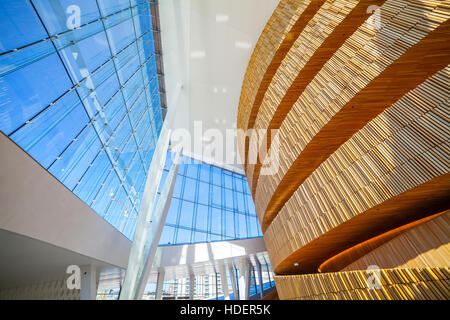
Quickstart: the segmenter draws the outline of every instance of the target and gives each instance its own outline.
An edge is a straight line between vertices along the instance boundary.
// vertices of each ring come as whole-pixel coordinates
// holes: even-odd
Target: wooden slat
[[[442,267],[440,268],[387,269],[380,269],[378,273],[373,274],[380,285],[380,289],[371,289],[369,286],[369,277],[373,275],[365,271],[349,271],[333,273],[301,275],[281,276],[275,276],[275,280],[278,294],[280,299],[285,300],[303,299],[310,300],[446,300],[450,299],[449,284],[450,286],[450,271],[448,267]]]
[[[420,204],[419,200],[430,205],[437,202],[443,202],[449,195],[449,188],[447,178],[449,170],[449,156],[450,132],[445,121],[448,117],[450,89],[448,85],[450,78],[450,67],[447,67],[407,94],[400,100],[370,122],[343,145],[315,170],[287,202],[265,233],[265,242],[275,270],[289,268],[289,261],[294,261],[312,243],[327,235],[331,244],[325,245],[326,249],[336,249],[335,253],[311,252],[323,261],[315,261],[310,254],[303,256],[311,260],[301,268],[317,271],[317,266],[325,260],[351,246],[360,242],[361,238],[373,233],[376,228],[388,228],[388,223],[394,223],[396,214],[407,219],[413,216],[427,213],[430,209]],[[380,221],[364,226],[364,218],[357,217],[371,212],[374,214],[379,211],[390,212],[389,217],[394,220],[385,221],[383,216],[379,217]],[[345,235],[339,234],[348,228]],[[409,195],[410,189],[417,189]],[[410,199],[414,194],[418,199]],[[434,180],[442,182],[434,184]],[[355,223],[361,219],[361,224]],[[410,210],[411,203],[415,204]]]
[[[293,105],[303,92],[306,87],[312,80],[325,64],[341,46],[369,16],[367,9],[369,5],[376,5],[381,6],[386,0],[364,0],[359,2],[343,20],[334,29],[320,46],[312,55],[307,62],[299,72],[280,102],[274,106],[270,98],[267,107],[272,107],[273,111],[263,116],[271,122],[263,121],[261,127],[268,130],[268,135],[267,140],[271,141],[270,130],[274,129],[278,129]],[[258,162],[253,169],[251,185],[254,194],[256,189],[257,181],[261,168],[261,161],[258,157]],[[320,15],[319,22],[323,23],[324,18]],[[248,146],[245,150],[246,158],[248,153]],[[248,128],[252,127],[253,123],[249,122]],[[267,108],[263,104],[260,108]]]
[[[338,111],[330,121],[316,134],[310,140],[287,170],[277,184],[277,180],[280,175],[264,176],[263,183],[267,186],[268,182],[264,180],[274,180],[269,185],[276,185],[275,191],[268,194],[257,189],[256,197],[257,211],[265,213],[262,223],[263,233],[286,202],[310,174],[341,145],[372,119],[401,98],[404,94],[413,89],[426,79],[450,63],[450,43],[447,38],[450,33],[450,21],[446,20],[417,44],[412,47],[366,86]],[[282,145],[289,142],[281,141]]]
[[[261,34],[256,44],[248,65],[244,79],[239,104],[238,111],[237,128],[244,129],[246,128],[257,90],[272,59],[285,38],[289,36],[289,32],[303,11],[308,5],[310,1],[304,0],[281,0],[275,9],[272,15]],[[243,146],[238,146],[241,151],[241,157],[243,160]]]
[[[324,273],[341,271],[360,270],[365,270],[371,265],[377,265],[381,268],[393,268],[397,267],[401,268],[424,267],[445,267],[449,265],[448,257],[450,257],[450,235],[447,230],[450,230],[450,211],[448,210],[418,220],[382,234],[361,243],[344,251],[322,263],[319,268],[319,272]]]

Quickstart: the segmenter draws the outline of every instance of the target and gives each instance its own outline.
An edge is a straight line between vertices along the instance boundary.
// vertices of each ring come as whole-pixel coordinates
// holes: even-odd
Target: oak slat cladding
[[[419,253],[416,249],[411,250],[413,256],[411,258],[411,253],[407,250],[405,246],[388,246],[395,248],[397,247],[402,248],[400,254],[396,253],[390,259],[399,256],[409,256],[412,262],[420,259],[422,263],[413,265],[413,267],[441,267],[450,265],[448,259],[450,255],[448,247],[450,240],[450,235],[446,235],[446,230],[450,230],[449,220],[450,214],[450,210],[431,215],[394,229],[363,242],[345,250],[325,261],[320,266],[318,271],[322,273],[336,272],[344,269],[347,270],[366,270],[369,264],[362,268],[351,268],[347,267],[370,253],[379,247],[397,237],[404,238],[399,236],[415,227],[414,234],[408,233],[407,238],[417,242],[416,232],[420,234],[420,238],[425,239],[422,243],[417,246],[423,248]],[[376,264],[381,268],[405,267],[401,262],[397,262],[389,266],[386,264]],[[431,241],[421,234],[425,228],[432,240]],[[429,224],[426,223],[439,217],[439,219]],[[428,231],[429,228],[436,228],[432,233]],[[426,260],[420,256],[423,252]],[[431,242],[433,250],[429,251]],[[420,227],[425,224],[428,225],[424,228]],[[428,247],[422,247],[425,242]],[[448,217],[441,217],[444,213]],[[428,258],[431,252],[432,259]],[[439,261],[434,260],[435,255]],[[389,255],[393,255],[390,251]],[[438,240],[435,234],[437,234]]]
[[[398,236],[345,267],[341,271],[366,270],[369,265],[376,265],[383,269],[392,268],[411,268],[434,267],[446,267],[450,265],[449,256],[450,258],[450,211],[434,219],[416,227]]]
[[[280,169],[276,175],[259,177],[255,201],[258,213],[266,212],[262,225],[263,232],[284,204],[312,171],[344,142],[373,118],[431,75],[447,65],[450,60],[449,23],[449,13],[438,7],[444,2],[387,1],[381,8],[381,20],[382,28],[376,32],[365,23],[351,36],[322,69],[304,91],[280,127]]]
[[[275,272],[284,273],[292,271],[290,262],[296,261],[300,255],[299,250],[324,235],[340,228],[346,223],[344,234],[337,231],[329,244],[324,243],[324,247],[303,255],[305,271],[314,272],[319,264],[333,255],[333,248],[340,249],[352,236],[384,224],[395,223],[395,215],[406,217],[413,214],[415,209],[403,210],[416,201],[441,201],[449,197],[449,167],[450,133],[448,126],[450,100],[450,67],[446,67],[413,90],[370,122],[346,142],[313,172],[286,203],[265,233],[265,241]],[[368,225],[352,225],[356,218],[371,210],[375,210]],[[410,200],[407,190],[415,189],[419,194],[412,192]],[[406,194],[406,200],[401,202],[400,194]],[[421,194],[426,195],[425,199],[420,198]],[[383,217],[383,210],[389,210]]]
[[[292,46],[276,72],[261,102],[259,108],[254,108],[257,113],[255,125],[255,129],[267,129],[269,123],[273,117],[275,111],[282,101],[287,92],[295,86],[294,82],[300,70],[306,65],[310,58],[333,31],[356,5],[358,0],[327,0],[312,18]],[[250,189],[252,189],[253,175],[254,164],[248,164],[246,170]],[[256,154],[255,145],[251,144],[245,151],[246,156],[247,152]],[[251,120],[248,125],[249,129],[253,127]],[[363,8],[366,9],[367,5],[366,3]],[[290,103],[292,104],[296,99]]]
[[[302,275],[280,276],[275,276],[275,280],[278,294],[280,299],[333,300],[448,300],[450,297],[449,286],[450,288],[450,270],[446,267],[440,268],[422,268],[400,269],[380,269],[379,275],[375,273],[374,276],[380,284],[381,289],[369,289],[369,274],[364,271],[351,271],[331,273]]]
[[[376,5],[381,6],[386,0],[364,0],[355,2],[349,1],[345,1],[345,6],[338,2],[332,2],[328,8],[324,6],[309,24],[311,29],[317,29],[321,31],[319,36],[310,34],[302,34],[302,38],[297,40],[298,45],[291,50],[296,49],[297,55],[294,60],[298,60],[305,63],[297,63],[296,68],[288,67],[287,63],[283,64],[284,69],[279,71],[281,78],[279,82],[283,83],[282,78],[285,73],[296,78],[290,84],[288,90],[284,92],[276,88],[266,93],[266,103],[262,104],[256,121],[255,128],[267,129],[269,136],[268,140],[270,140],[270,131],[273,129],[278,129],[294,103],[303,92],[306,87],[323,66],[341,46],[370,15],[366,12],[369,5]],[[256,186],[261,168],[261,161],[251,167],[247,171],[252,186]],[[324,30],[320,30],[325,21],[331,20]],[[277,97],[279,101],[274,101]],[[251,150],[251,152],[256,152],[256,150]],[[347,11],[351,8],[351,12]]]
[[[288,52],[296,40],[307,24],[309,24],[311,19],[314,15],[325,2],[327,0],[313,0],[309,1],[304,1],[304,5],[308,4],[299,17],[286,36],[276,52],[270,64],[267,68],[262,79],[256,94],[247,124],[246,129],[254,127],[254,123],[259,107],[268,87],[275,73]]]
[[[277,51],[285,38],[288,36],[289,32],[303,11],[311,1],[299,0],[281,0],[272,15],[261,34],[256,44],[248,65],[244,79],[239,103],[238,112],[237,127],[246,130],[251,111],[258,89],[266,71]],[[243,146],[238,146],[241,151],[241,158],[243,159]]]

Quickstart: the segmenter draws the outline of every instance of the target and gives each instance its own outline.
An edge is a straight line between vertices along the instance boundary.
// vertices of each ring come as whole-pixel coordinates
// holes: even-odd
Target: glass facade
[[[221,273],[214,272],[214,267],[211,271],[207,266],[204,271],[194,276],[193,300],[224,300],[224,283]],[[170,276],[164,281],[161,294],[163,300],[184,300],[190,298],[190,278],[181,270],[176,270],[178,267],[167,267],[171,269]],[[114,300],[118,299],[120,291],[120,284],[123,278],[123,273],[115,274],[114,273],[101,276],[97,295],[97,299],[102,300]],[[264,291],[268,290],[275,286],[274,275],[271,264],[266,253],[257,258],[261,266],[261,273]],[[235,300],[235,296],[232,285],[232,276],[235,279],[238,292],[242,280],[239,269],[233,266],[231,270],[227,267],[225,273],[226,273],[228,290],[231,300]],[[249,296],[253,297],[261,292],[260,281],[255,263],[251,261],[251,266]],[[157,276],[154,274],[149,281],[145,288],[143,296],[143,300],[155,300],[157,285],[156,280]]]
[[[162,234],[159,245],[181,244],[250,238],[262,236],[252,197],[245,176],[211,165],[195,161],[189,158],[184,157],[180,164],[171,204]],[[172,152],[169,152],[161,181],[160,191],[173,159]]]
[[[136,0],[0,0],[0,130],[24,150],[76,195],[126,236],[132,240],[147,173],[163,121],[160,100],[149,2]]]

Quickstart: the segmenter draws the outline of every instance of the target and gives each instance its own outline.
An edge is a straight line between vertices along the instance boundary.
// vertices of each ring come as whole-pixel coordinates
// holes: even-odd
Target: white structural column
[[[189,298],[190,300],[194,300],[195,288],[195,276],[191,271],[189,281],[190,281],[189,294]]]
[[[228,268],[230,275],[233,292],[234,296],[234,300],[239,300],[239,294],[238,287],[236,279],[235,269],[233,265],[231,263]]]
[[[242,262],[242,263],[239,268],[239,299],[242,300],[248,300],[249,298],[251,279],[251,265],[247,259],[246,261]]]
[[[230,300],[229,292],[228,279],[226,269],[224,265],[221,265],[219,268],[219,272],[221,276],[222,291],[223,291],[225,301],[226,300]]]
[[[264,295],[264,286],[262,274],[262,270],[261,265],[257,257],[255,257],[256,263],[257,275],[259,283],[260,291],[260,299],[262,299]]]
[[[147,238],[144,247],[144,255],[145,253],[144,263],[140,272],[140,276],[137,280],[138,285],[135,299],[141,299],[148,279],[162,232],[170,206],[176,179],[180,162],[180,159],[182,150],[181,149],[177,151],[171,167],[167,176],[156,207],[154,212],[148,225]]]
[[[175,107],[169,107],[155,150],[149,169],[141,206],[137,222],[133,243],[131,248],[124,283],[120,295],[120,300],[136,299],[140,299],[145,288],[146,280],[145,274],[148,273],[149,268],[153,259],[155,250],[160,237],[160,232],[165,221],[164,212],[167,203],[165,197],[160,196],[160,204],[154,211],[156,197],[165,162],[170,139],[173,120],[175,116]],[[175,161],[171,168],[164,187],[167,195],[172,193],[173,187],[169,178],[173,170],[178,171],[178,165]],[[158,219],[152,216],[153,212],[159,215]],[[180,92],[177,90],[175,99],[179,96]],[[180,91],[182,86],[179,86]]]
[[[97,269],[94,265],[90,264],[91,265],[81,266],[80,269],[81,273],[80,290],[80,300],[96,300],[98,280]]]
[[[164,268],[159,268],[158,273],[157,280],[156,291],[155,300],[162,300],[163,287],[164,285],[165,272]]]

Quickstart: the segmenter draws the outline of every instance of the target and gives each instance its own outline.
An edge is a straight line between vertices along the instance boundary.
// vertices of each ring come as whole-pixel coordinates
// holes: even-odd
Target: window
[[[150,5],[141,1],[117,0],[80,1],[58,0],[15,0],[0,2],[0,26],[2,33],[0,40],[0,83],[2,87],[2,105],[0,109],[0,130],[14,141],[76,195],[127,237],[133,237],[147,173],[163,121],[156,70]],[[66,21],[74,12],[73,4],[79,7],[80,16],[78,28],[70,28]],[[173,241],[173,231],[170,235],[164,232],[167,242]],[[174,201],[174,213],[179,205]]]

